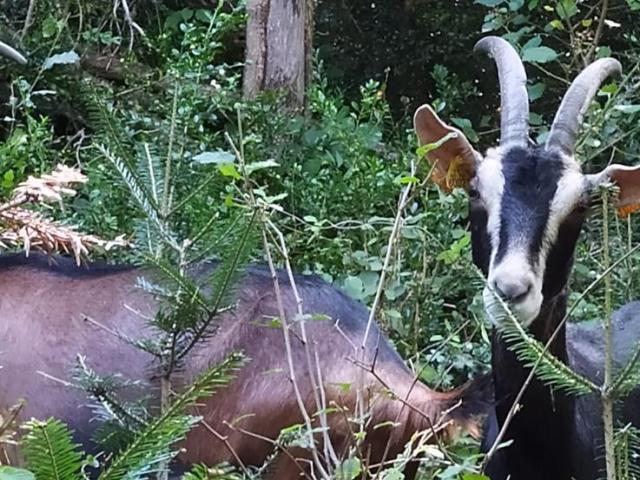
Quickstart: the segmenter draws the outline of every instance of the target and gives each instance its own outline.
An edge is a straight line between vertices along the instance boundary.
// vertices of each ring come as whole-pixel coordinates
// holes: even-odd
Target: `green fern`
[[[192,385],[183,393],[177,397],[164,413],[139,432],[136,437],[126,450],[121,453],[100,476],[99,480],[128,480],[141,479],[166,467],[168,461],[172,459],[177,453],[170,447],[184,438],[187,432],[199,421],[198,417],[184,415],[187,408],[196,404],[199,399],[213,395],[215,391],[227,385],[233,378],[234,373],[245,364],[242,354],[234,353],[218,365],[210,369],[198,377]]]
[[[34,420],[27,422],[24,426],[27,432],[22,441],[22,452],[25,458],[28,470],[32,472],[37,480],[78,480],[81,476],[85,458],[78,444],[73,443],[71,430],[59,420],[53,419],[45,421]]]

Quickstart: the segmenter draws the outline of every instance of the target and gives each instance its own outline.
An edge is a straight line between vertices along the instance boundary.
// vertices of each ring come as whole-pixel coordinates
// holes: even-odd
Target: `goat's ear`
[[[437,115],[429,105],[422,105],[416,112],[414,116],[414,128],[426,157],[433,170],[432,179],[439,187],[448,192],[457,187],[467,188],[475,173],[477,163],[481,157],[474,149],[461,131],[444,123]]]
[[[592,186],[596,186],[602,183],[610,181],[616,184],[620,189],[616,205],[620,216],[625,217],[635,211],[640,209],[640,166],[625,166],[617,164],[612,164],[598,174],[588,176]]]

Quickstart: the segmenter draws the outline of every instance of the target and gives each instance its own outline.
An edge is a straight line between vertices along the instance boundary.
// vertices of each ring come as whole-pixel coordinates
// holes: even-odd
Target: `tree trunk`
[[[244,98],[253,98],[261,92],[269,90],[283,90],[285,106],[292,108],[304,107],[305,101],[305,91],[310,79],[314,4],[314,0],[248,0],[247,5],[248,14],[246,60],[244,75]]]

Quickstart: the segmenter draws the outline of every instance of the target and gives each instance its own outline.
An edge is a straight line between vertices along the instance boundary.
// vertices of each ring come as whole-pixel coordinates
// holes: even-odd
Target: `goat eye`
[[[471,200],[476,200],[480,198],[479,190],[472,188],[468,190],[468,195]]]

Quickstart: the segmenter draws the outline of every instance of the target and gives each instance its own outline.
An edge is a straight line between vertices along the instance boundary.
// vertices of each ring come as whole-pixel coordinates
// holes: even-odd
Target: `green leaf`
[[[486,7],[492,8],[504,2],[506,0],[475,0],[474,3],[482,5]]]
[[[42,22],[42,34],[43,38],[50,38],[54,36],[58,32],[59,28],[58,22],[56,20],[53,16],[49,16]]]
[[[382,480],[404,480],[405,476],[403,472],[395,468],[391,468],[393,469],[388,469],[382,472],[381,479]]]
[[[600,95],[615,95],[618,90],[618,86],[614,83],[610,83],[601,87],[598,93]]]
[[[15,176],[14,171],[10,169],[11,170],[7,170],[3,176],[2,185],[2,187],[7,188],[11,188],[14,184]]]
[[[509,3],[509,9],[514,12],[520,10],[524,5],[524,0],[509,0],[508,5]]]
[[[549,24],[553,29],[560,30],[565,30],[564,24],[563,24],[561,20],[557,19],[553,19]]]
[[[640,105],[615,105],[614,109],[621,112],[625,114],[632,114],[636,113],[640,111]]]
[[[419,178],[415,176],[403,176],[399,178],[398,183],[402,185],[411,184],[415,184],[419,182]]]
[[[384,293],[386,298],[391,301],[395,300],[406,292],[406,286],[399,281],[396,281],[386,286]]]
[[[188,20],[193,16],[194,12],[192,9],[184,8],[184,9],[176,11],[167,16],[164,25],[164,30],[173,29],[181,23]]]
[[[212,152],[203,152],[193,157],[193,161],[200,164],[224,164],[233,163],[235,160],[235,155],[226,151],[219,150]]]
[[[608,46],[601,45],[600,47],[599,45],[596,51],[596,56],[598,59],[601,58],[605,58],[611,56],[612,52],[611,48]]]
[[[627,0],[627,3],[631,10],[634,11],[640,10],[640,0]]]
[[[487,476],[479,474],[471,473],[466,473],[462,475],[462,480],[491,480]]]
[[[359,458],[350,458],[343,461],[339,466],[336,472],[336,480],[353,480],[361,474],[362,470],[361,464]]]
[[[532,126],[541,126],[543,123],[543,117],[540,115],[534,112],[530,112],[529,119],[529,124]]]
[[[464,470],[464,466],[460,465],[452,465],[448,467],[438,476],[443,480],[459,478],[460,473]]]
[[[238,180],[242,178],[242,177],[238,172],[234,164],[222,164],[218,166],[220,173],[224,176],[234,178],[232,179]]]
[[[529,48],[523,51],[522,58],[523,62],[538,63],[546,63],[555,60],[558,56],[556,51],[548,47],[544,46]]]
[[[36,480],[34,474],[27,470],[6,466],[0,466],[0,480]]]
[[[523,45],[522,49],[523,53],[526,50],[536,47],[540,46],[542,42],[540,35],[536,35],[531,38]]]
[[[448,265],[455,263],[461,256],[466,249],[470,244],[471,238],[469,233],[465,232],[463,236],[451,244],[447,250],[441,252],[435,259],[442,261]]]
[[[577,4],[575,0],[558,0],[556,7],[556,11],[561,19],[569,19],[578,13]]]
[[[374,272],[363,272],[357,277],[361,280],[363,287],[362,295],[365,297],[372,295],[376,292],[378,285],[380,277],[378,273]]]
[[[255,162],[245,165],[245,171],[248,176],[257,171],[270,168],[279,167],[279,165],[273,158],[268,160]]]
[[[361,299],[362,297],[364,287],[361,279],[357,277],[353,276],[348,276],[343,283],[343,288],[346,294],[356,299]]]
[[[529,85],[527,88],[529,95],[529,99],[530,101],[534,101],[542,97],[543,94],[546,88],[545,84],[541,82],[540,82],[533,85]]]
[[[66,52],[58,54],[53,55],[49,57],[44,61],[43,66],[43,70],[48,70],[56,65],[67,64],[74,64],[80,61],[80,57],[75,51],[71,50]]]
[[[478,137],[474,129],[470,120],[466,118],[452,117],[451,120],[454,124],[461,128],[466,137],[472,142],[478,142]]]

